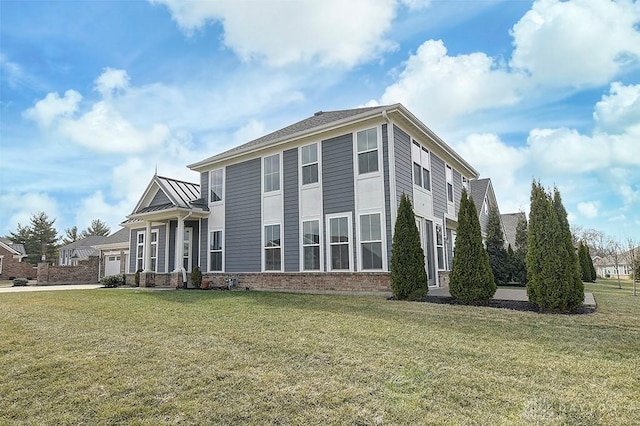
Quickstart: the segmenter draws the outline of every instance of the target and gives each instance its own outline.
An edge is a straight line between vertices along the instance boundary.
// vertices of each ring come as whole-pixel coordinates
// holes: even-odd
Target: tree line
[[[79,232],[77,226],[65,229],[65,235],[60,237],[54,225],[56,219],[50,219],[46,213],[39,212],[31,215],[29,223],[24,226],[19,223],[15,232],[12,232],[5,237],[15,243],[23,244],[27,255],[27,262],[34,264],[44,261],[52,261],[57,258],[57,252],[58,248],[81,239],[94,235],[103,236],[108,236],[111,231],[109,226],[104,222],[99,219],[92,220],[90,226]]]

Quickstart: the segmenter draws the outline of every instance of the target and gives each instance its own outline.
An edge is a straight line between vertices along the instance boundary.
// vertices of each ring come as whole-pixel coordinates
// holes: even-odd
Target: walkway
[[[83,284],[79,285],[61,285],[39,286],[29,285],[31,286],[5,287],[0,287],[0,293],[6,293],[29,292],[45,291],[64,290],[80,290],[95,289],[103,287],[101,284]]]

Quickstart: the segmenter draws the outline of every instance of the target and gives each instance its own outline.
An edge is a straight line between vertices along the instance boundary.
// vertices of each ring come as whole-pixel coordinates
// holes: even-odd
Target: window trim
[[[263,272],[283,272],[284,263],[283,254],[284,250],[283,241],[283,227],[281,223],[264,223],[262,227],[262,268]],[[276,250],[276,249],[280,250],[280,269],[267,269],[267,260],[266,251],[269,250]],[[279,233],[278,234],[279,245],[272,247],[267,247],[266,234],[266,227],[278,226]]]
[[[385,270],[384,235],[385,229],[383,225],[382,217],[382,213],[378,211],[372,212],[363,212],[358,215],[358,227],[359,235],[358,246],[359,250],[358,257],[359,264],[361,268],[360,271],[367,272],[379,272]],[[380,268],[364,268],[363,247],[364,244],[371,244],[380,243],[380,254],[381,264]],[[380,231],[380,240],[365,240],[362,234],[362,220],[363,216],[378,216]]]
[[[215,273],[220,272],[224,272],[224,259],[225,261],[224,254],[224,229],[210,229],[209,231],[208,248],[207,253],[208,251],[208,272],[212,272]],[[221,252],[221,270],[215,270],[212,268],[211,255],[212,253]],[[220,248],[216,250],[212,249],[213,238],[213,234],[217,232],[221,233],[219,238],[220,244]]]
[[[318,186],[320,182],[320,175],[321,171],[320,162],[320,157],[319,142],[315,142],[299,147],[299,172],[300,176],[299,181],[300,187],[304,187],[307,188],[311,187]],[[312,165],[316,165],[317,169],[317,180],[314,182],[304,183],[304,172],[305,167],[314,166]],[[308,163],[304,163],[303,154],[303,149],[311,147],[315,145],[316,155],[316,160]]]
[[[355,160],[354,169],[356,176],[372,176],[379,175],[381,171],[381,134],[380,125],[354,131],[353,135],[353,139],[355,154]],[[368,149],[360,151],[358,147],[358,134],[361,133],[370,131],[375,129],[376,139],[376,147],[373,149]],[[359,163],[360,154],[367,154],[376,151],[376,170],[361,172],[360,170]]]
[[[321,218],[317,217],[313,218],[302,219],[300,222],[300,228],[301,232],[300,237],[300,271],[305,272],[323,272],[323,261],[322,238],[323,229],[322,228],[322,223]],[[318,234],[319,240],[317,244],[305,244],[304,234],[304,224],[310,222],[318,222]],[[318,247],[319,255],[319,265],[318,269],[307,269],[305,263],[305,259],[304,252],[306,247]]]
[[[283,157],[281,152],[278,152],[268,155],[262,157],[261,162],[261,167],[262,195],[272,195],[281,193],[283,185],[282,182],[282,157]],[[265,164],[266,160],[271,158],[277,156],[278,158],[277,164],[278,168],[278,181],[278,188],[267,191],[266,188],[266,171]],[[274,174],[271,172],[270,176]]]
[[[136,260],[134,273],[140,269],[144,270],[146,265],[144,265],[145,255],[144,251],[146,235],[146,230],[136,231]],[[156,246],[156,256],[150,258],[153,266],[153,259],[156,259],[155,265],[155,269],[150,271],[157,273],[158,266],[159,250],[158,244],[159,238],[159,229],[152,229],[151,234],[156,234],[156,241],[151,241],[150,247],[155,244]],[[140,251],[143,254],[141,258],[137,255]],[[142,267],[138,267],[138,263],[140,259]],[[143,238],[141,243],[139,237],[141,234]],[[152,253],[153,255],[153,248]]]
[[[352,212],[345,212],[343,213],[339,213],[329,214],[325,216],[325,242],[327,257],[327,272],[354,272],[353,245],[353,223]],[[332,267],[331,250],[332,245],[337,245],[331,243],[330,228],[332,218],[333,219],[337,219],[340,218],[347,218],[348,236],[349,240],[347,244],[349,253],[349,269],[335,269]]]
[[[421,144],[416,140],[412,138],[412,145],[411,154],[413,166],[412,172],[413,176],[413,185],[421,189],[430,193],[432,191],[431,162],[430,150]],[[415,178],[419,168],[420,173],[419,178]],[[427,173],[428,179],[425,179],[425,172]],[[419,151],[415,153],[414,149]],[[426,155],[426,159],[422,157]],[[420,183],[416,183],[418,179]]]
[[[208,200],[210,205],[215,205],[224,203],[225,183],[224,168],[218,168],[220,169],[210,170],[209,173],[209,188]],[[221,183],[220,200],[212,200],[213,176],[215,172],[220,172],[221,178]]]
[[[453,204],[455,201],[455,191],[453,183],[453,168],[449,165],[445,163],[445,194],[448,204]],[[449,186],[451,189],[451,200],[449,197]]]
[[[435,232],[434,232],[436,255],[436,267],[437,271],[441,271],[446,270],[447,263],[445,246],[446,230],[444,226],[440,223],[434,222]],[[438,229],[440,229],[441,243],[438,242]],[[442,269],[440,266],[440,260],[442,260]],[[439,257],[442,252],[442,258]]]

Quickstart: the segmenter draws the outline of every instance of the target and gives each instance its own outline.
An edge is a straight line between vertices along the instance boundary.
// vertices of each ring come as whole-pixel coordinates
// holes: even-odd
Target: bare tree
[[[608,256],[613,262],[614,264],[618,282],[618,288],[620,289],[622,288],[620,278],[620,264],[623,259],[622,253],[622,249],[621,244],[614,240],[610,238],[605,249]]]
[[[631,269],[631,273],[633,278],[633,295],[637,297],[637,284],[640,280],[640,244],[634,238],[628,237],[626,241],[626,246],[627,250],[624,254],[624,258]]]

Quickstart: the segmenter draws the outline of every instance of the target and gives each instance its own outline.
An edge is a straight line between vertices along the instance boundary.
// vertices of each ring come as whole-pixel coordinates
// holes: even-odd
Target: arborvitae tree
[[[7,237],[15,242],[24,244],[27,255],[27,259],[29,263],[36,264],[43,260],[50,260],[54,259],[56,254],[57,232],[53,226],[55,219],[49,220],[48,216],[42,211],[31,216],[29,226],[23,228],[19,223],[16,233],[12,233]]]
[[[496,286],[489,262],[489,257],[482,243],[481,230],[476,208],[472,199],[467,196],[466,190],[463,190],[458,217],[458,224],[452,269],[450,277],[450,293],[454,298],[466,303],[491,299],[495,293]]]
[[[89,227],[81,233],[80,238],[84,238],[88,236],[108,236],[110,233],[110,227],[99,219],[94,219]]]
[[[489,261],[496,285],[506,285],[509,280],[509,266],[507,257],[507,253],[504,247],[504,237],[501,222],[500,215],[497,208],[494,207],[490,209],[488,219],[486,243],[486,249],[489,257]]]
[[[527,283],[527,269],[526,264],[527,242],[528,225],[524,212],[519,218],[516,227],[514,256],[513,260],[514,266],[514,280],[518,282],[524,287]]]
[[[587,258],[590,271],[590,280],[591,282],[595,282],[597,277],[595,268],[593,263],[593,259],[590,254],[590,250],[588,245],[585,245]]]
[[[561,234],[565,249],[564,253],[560,250],[562,260],[569,293],[568,298],[568,310],[582,305],[584,300],[584,285],[580,277],[580,272],[578,260],[574,246],[566,211],[563,205],[559,190],[555,186],[553,197],[553,206],[556,212]]]
[[[508,278],[508,282],[514,282],[517,270],[517,266],[516,261],[515,254],[511,246],[511,244],[508,244],[507,251]]]
[[[395,298],[402,300],[416,300],[428,293],[428,283],[425,268],[424,253],[420,243],[419,233],[415,223],[415,219],[410,200],[404,193],[401,198],[394,230],[390,276],[392,290]]]
[[[589,266],[587,262],[587,253],[586,248],[581,239],[578,243],[578,258],[580,270],[581,280],[585,282],[591,281],[591,271]]]

